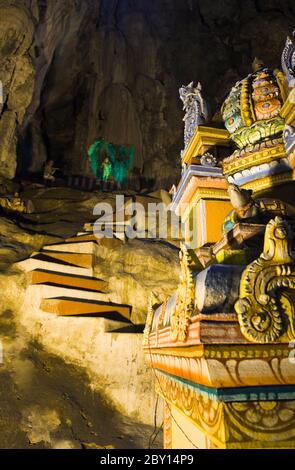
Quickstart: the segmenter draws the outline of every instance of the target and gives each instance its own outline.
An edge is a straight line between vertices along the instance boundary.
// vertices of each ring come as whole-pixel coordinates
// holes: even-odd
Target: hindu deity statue
[[[89,149],[88,153],[91,170],[96,178],[105,186],[106,183],[111,182],[115,182],[118,188],[120,188],[128,173],[132,168],[135,154],[133,146],[115,145],[104,140],[104,139],[97,140]]]
[[[55,180],[55,173],[57,172],[58,168],[54,166],[54,161],[52,160],[47,161],[44,166],[43,177],[45,183],[53,183]]]

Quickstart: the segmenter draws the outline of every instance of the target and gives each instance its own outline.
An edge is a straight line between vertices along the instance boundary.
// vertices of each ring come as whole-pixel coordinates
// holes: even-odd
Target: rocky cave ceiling
[[[261,57],[271,67],[279,66],[281,53],[286,37],[295,27],[295,0],[6,0],[0,0],[0,77],[4,91],[4,102],[0,107],[0,175],[7,178],[41,171],[46,159],[53,159],[65,174],[89,174],[87,147],[99,136],[115,143],[134,144],[136,151],[136,166],[147,177],[155,178],[159,184],[165,184],[166,179],[176,179],[179,168],[179,153],[182,148],[182,111],[177,88],[193,80],[199,80],[214,111],[230,87],[251,70],[251,62],[255,56]]]

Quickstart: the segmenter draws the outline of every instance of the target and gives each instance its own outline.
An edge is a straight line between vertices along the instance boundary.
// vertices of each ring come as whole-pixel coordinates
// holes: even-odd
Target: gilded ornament
[[[289,227],[286,221],[278,217],[268,223],[265,234],[264,249],[260,257],[248,266],[245,270],[242,275],[240,286],[240,297],[235,306],[242,333],[250,342],[265,343],[277,341],[287,330],[290,339],[295,337],[294,334],[295,319],[291,310],[284,312],[280,301],[280,297],[284,288],[291,289],[295,289],[295,261],[292,255],[289,237]]]
[[[252,106],[250,94],[249,90],[250,86],[249,82],[249,78],[245,78],[247,79],[242,80],[241,85],[241,98],[240,96],[241,101],[240,102],[241,114],[244,125],[248,127],[252,125],[254,121],[253,109]]]
[[[271,137],[276,136],[283,132],[285,123],[283,119],[279,116],[275,116],[274,118],[261,120],[242,128],[238,129],[233,133],[231,137],[232,139],[241,150],[249,145],[253,145]]]
[[[188,250],[183,243],[180,253],[180,261],[181,267],[180,282],[176,294],[176,302],[171,317],[171,337],[173,341],[179,340],[184,342],[186,340],[191,320],[191,317],[194,311],[195,287],[192,271],[193,261]]]
[[[208,111],[207,104],[203,97],[201,92],[202,88],[199,82],[195,88],[194,83],[195,82],[191,82],[188,86],[182,86],[179,91],[181,99],[183,103],[183,109],[186,113],[183,120],[185,124],[185,132],[184,137],[185,149],[187,148],[194,134],[196,127],[200,125],[205,123],[208,116]]]
[[[233,433],[234,428],[241,437],[244,442],[249,440],[254,441],[281,441],[288,440],[295,436],[295,403],[292,401],[256,401],[252,402],[229,403],[225,406],[225,417],[229,433],[232,437],[237,438]]]

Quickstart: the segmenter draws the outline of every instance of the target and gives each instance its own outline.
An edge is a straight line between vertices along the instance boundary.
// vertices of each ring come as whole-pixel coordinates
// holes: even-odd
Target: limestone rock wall
[[[38,172],[47,158],[53,158],[65,173],[88,173],[87,148],[97,137],[104,137],[116,143],[134,144],[136,151],[136,165],[138,171],[164,185],[176,178],[179,170],[179,153],[182,147],[182,114],[178,91],[179,86],[193,79],[202,81],[213,111],[233,82],[248,73],[254,56],[261,56],[272,68],[279,65],[281,51],[287,34],[294,28],[295,6],[292,0],[152,0],[0,0],[0,77],[4,90],[4,104],[0,113],[0,175],[12,178],[15,173]]]
[[[0,0],[0,58],[1,70],[0,79],[2,83],[3,97],[1,97],[2,107],[0,114],[0,174],[9,178],[13,178],[16,170],[17,128],[23,124],[26,111],[32,100],[33,92],[36,78],[34,65],[29,52],[34,39],[34,26],[31,12],[25,3],[19,7],[17,3]]]

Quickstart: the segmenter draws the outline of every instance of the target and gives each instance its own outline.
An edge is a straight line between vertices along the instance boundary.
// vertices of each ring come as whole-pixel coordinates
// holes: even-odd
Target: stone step
[[[46,255],[46,257],[55,260],[61,261],[73,266],[84,268],[88,268],[89,269],[93,267],[93,255],[91,254],[80,253],[62,252],[50,250],[41,250],[40,253]],[[33,253],[33,257],[37,255],[37,253]]]
[[[100,301],[83,300],[70,297],[58,297],[54,298],[42,299],[40,307],[42,311],[55,314],[59,316],[73,316],[78,315],[103,317],[115,321],[123,321],[130,322],[132,308],[129,306]]]
[[[126,229],[126,224],[117,224],[119,225],[114,224],[110,224],[106,223],[107,224],[104,224],[105,229],[103,230],[107,230],[111,229],[115,237],[121,237],[122,233],[124,236]],[[91,235],[91,234],[95,236],[95,227],[94,229],[94,233],[93,230],[90,230],[86,232],[84,231],[78,232],[75,238],[76,240],[76,237],[82,237]]]
[[[43,247],[43,250],[48,251],[63,252],[81,254],[94,254],[97,247],[97,245],[96,241],[90,241],[77,240],[79,241],[72,243],[66,242],[58,243],[60,244],[47,245]]]
[[[42,270],[54,272],[58,272],[62,273],[88,277],[93,277],[93,269],[82,268],[65,264],[59,261],[57,262],[52,260],[52,261],[45,259],[41,259],[43,258],[39,255],[28,259],[17,263],[17,266],[26,271]]]
[[[82,243],[89,242],[99,242],[102,240],[111,240],[117,238],[121,239],[120,240],[124,239],[125,235],[125,228],[122,229],[122,226],[118,231],[114,226],[113,231],[113,238],[100,238],[95,235],[95,233],[83,234],[83,232],[81,232],[74,237],[67,239],[66,238],[66,243],[79,243],[84,242]]]
[[[69,288],[84,290],[95,292],[105,292],[107,287],[107,282],[102,280],[85,276],[81,276],[70,274],[55,272],[40,269],[36,269],[28,273],[28,282],[32,285],[45,284],[55,286],[63,286]]]
[[[84,236],[80,237],[76,236],[73,241],[67,241],[74,239],[69,239],[59,244],[47,245],[43,247],[43,250],[48,251],[65,252],[70,253],[74,253],[81,254],[79,253],[92,254],[99,254],[99,246],[109,249],[114,249],[121,245],[122,241],[115,238],[96,238],[92,233],[90,241],[88,240],[89,234],[86,240]]]
[[[105,220],[104,225],[108,227],[112,227],[118,231],[124,231],[126,226],[130,225],[130,221],[128,220],[126,220],[122,222],[110,221],[106,221]],[[82,233],[88,232],[92,233],[95,226],[95,223],[86,223],[83,228],[84,232]]]
[[[82,236],[77,236],[77,235],[73,237],[69,238],[64,241],[67,243],[71,243],[80,242],[78,243],[85,242],[96,242],[97,240],[97,239],[93,233],[91,234],[86,234]]]
[[[86,302],[90,301],[101,302],[105,303],[108,302],[107,294],[102,292],[95,291],[83,289],[77,289],[70,286],[62,285],[54,285],[44,283],[46,284],[33,284],[38,290],[38,295],[40,296],[41,302],[44,300],[60,298],[70,298],[79,301]]]

